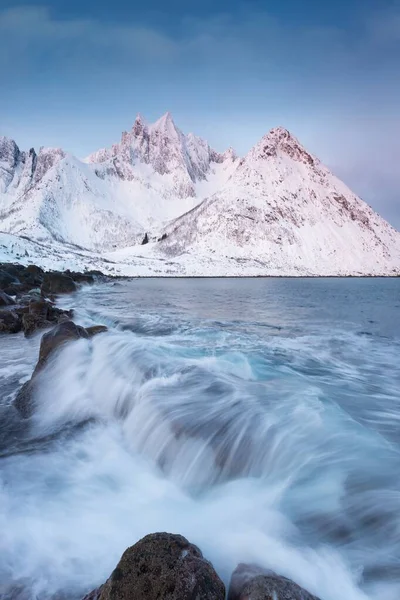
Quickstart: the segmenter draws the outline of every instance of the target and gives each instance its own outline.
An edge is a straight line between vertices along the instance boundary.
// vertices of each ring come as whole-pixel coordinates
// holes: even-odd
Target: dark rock
[[[259,567],[255,565],[239,564],[232,575],[228,595],[228,600],[317,600],[319,599],[309,593],[292,581],[273,572]]]
[[[7,294],[0,290],[0,306],[7,306],[14,305],[15,303],[13,299]]]
[[[11,285],[19,282],[17,277],[9,272],[3,268],[0,271],[0,287],[3,288],[7,287]]]
[[[34,408],[34,397],[36,386],[36,377],[43,369],[52,355],[68,342],[75,341],[82,338],[86,339],[104,331],[104,326],[96,326],[89,328],[89,332],[83,327],[76,325],[71,319],[60,323],[42,336],[39,353],[39,359],[34,371],[30,380],[24,384],[17,394],[14,404],[24,418],[28,418],[32,415]],[[53,317],[51,311],[58,311],[62,313],[58,318],[60,319],[65,318],[65,314],[61,310],[47,304],[47,315],[46,320],[44,317],[46,308],[41,305],[33,307],[34,314],[26,313],[22,314],[26,335],[30,335],[39,327],[46,327],[51,325],[50,319]]]
[[[54,294],[71,293],[76,291],[76,284],[70,276],[61,273],[55,272],[51,272],[49,273],[45,273],[42,284],[41,289],[42,293],[47,294]]]
[[[46,319],[36,315],[31,314],[23,314],[22,319],[22,328],[26,337],[28,337],[33,334],[36,330],[52,326],[52,323]]]
[[[86,595],[83,599],[84,600],[100,600],[100,596],[104,586],[100,586],[100,587],[92,591]]]
[[[70,272],[72,271],[67,270],[64,274],[72,278],[74,282],[81,284],[84,283],[89,284],[93,284],[95,280],[94,275],[90,273]]]
[[[35,265],[28,265],[26,268],[26,272],[30,274],[34,277],[43,279],[45,273],[44,270],[39,267]]]
[[[141,243],[141,245],[145,245],[148,244],[149,240],[148,238],[148,234],[146,232],[145,235]]]
[[[56,307],[51,303],[42,298],[38,301],[31,301],[28,306],[28,310],[22,309],[22,327],[24,332],[27,337],[33,334],[37,329],[41,329],[51,327],[54,323],[58,324],[68,320],[72,317],[72,311],[64,311]]]
[[[19,282],[14,282],[4,286],[3,291],[8,294],[8,295],[13,296],[20,294],[24,291],[22,284]]]
[[[201,551],[182,536],[165,533],[156,533],[147,536],[125,551],[120,561],[108,580],[102,587],[85,597],[86,600],[225,600],[225,588],[210,562],[203,558]]]
[[[91,338],[98,334],[109,331],[107,330],[109,329],[105,326],[101,325],[95,325],[97,326],[93,326],[86,328],[87,333],[89,337],[90,338]]]
[[[158,241],[164,241],[168,237],[167,233],[164,233],[159,239],[158,237]]]
[[[22,304],[27,304],[31,302],[31,301],[35,301],[40,302],[43,298],[40,288],[33,288],[35,289],[30,289],[29,291],[18,298],[18,302]]]
[[[22,327],[22,323],[21,319],[17,313],[14,310],[4,309],[0,311],[0,333],[17,333],[21,331]]]
[[[72,321],[69,320],[61,323],[42,336],[39,354],[39,360],[34,372],[40,370],[48,360],[49,356],[57,350],[63,345],[68,342],[89,337],[86,331],[83,327],[77,325]]]

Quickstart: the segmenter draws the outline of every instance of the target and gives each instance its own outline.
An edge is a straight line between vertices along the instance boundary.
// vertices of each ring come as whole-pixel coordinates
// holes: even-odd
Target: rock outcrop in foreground
[[[199,549],[182,536],[168,533],[154,533],[147,536],[125,551],[119,563],[105,584],[86,595],[82,600],[225,600],[225,588],[210,562],[205,559]],[[239,564],[232,576],[228,594],[228,600],[320,600],[293,582],[270,571],[254,565]]]
[[[84,600],[225,600],[225,586],[218,576],[210,562],[205,559],[199,549],[182,536],[165,533],[156,533],[147,536],[125,551],[120,561],[106,583],[86,596]]]

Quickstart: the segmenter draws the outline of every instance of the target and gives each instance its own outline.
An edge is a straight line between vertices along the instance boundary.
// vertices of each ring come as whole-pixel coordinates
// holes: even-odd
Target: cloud
[[[7,56],[7,65],[11,70],[19,66],[33,65],[39,72],[42,65],[52,60],[56,60],[65,63],[77,61],[83,65],[87,62],[102,60],[107,63],[109,59],[118,58],[127,61],[131,60],[144,63],[155,60],[163,62],[173,58],[177,49],[176,44],[171,37],[155,30],[139,25],[108,24],[92,19],[58,19],[53,17],[49,8],[42,6],[32,6],[8,9],[0,12],[0,46],[3,57]]]

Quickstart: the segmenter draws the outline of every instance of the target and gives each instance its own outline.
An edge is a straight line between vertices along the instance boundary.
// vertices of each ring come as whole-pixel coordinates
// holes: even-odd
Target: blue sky
[[[369,203],[400,229],[400,2],[396,0],[293,0],[215,1],[149,0],[142,2],[114,0],[42,0],[0,0],[0,133],[15,138],[20,147],[61,146],[80,156],[118,140],[122,131],[130,127],[138,111],[152,121],[169,109],[181,129],[201,135],[220,151],[231,144],[239,153],[244,153],[273,126],[282,125],[290,129],[308,149],[315,153]]]

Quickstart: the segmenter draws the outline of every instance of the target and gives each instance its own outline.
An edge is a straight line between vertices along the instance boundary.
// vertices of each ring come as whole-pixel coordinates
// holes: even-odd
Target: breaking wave
[[[193,286],[149,300],[152,283],[133,282],[118,286],[105,286],[81,291],[74,299],[81,324],[105,323],[111,328],[107,334],[67,345],[42,373],[34,416],[27,422],[20,421],[11,407],[3,406],[0,472],[0,579],[4,588],[19,584],[29,591],[29,598],[50,598],[59,592],[77,600],[108,577],[124,549],[149,532],[165,530],[182,534],[200,547],[227,583],[238,562],[256,562],[290,578],[324,600],[398,599],[400,573],[399,392],[400,370],[398,364],[399,338],[370,324],[371,336],[363,335],[365,323],[340,328],[335,320],[313,319],[315,297],[309,294],[295,321],[286,315],[276,320],[277,306],[265,315],[260,307],[265,293],[260,282],[252,282],[252,300],[248,306],[215,283],[206,300],[191,303]],[[28,342],[18,338],[10,355],[1,349],[4,389],[17,388],[16,371],[30,374],[39,339]],[[248,314],[247,320],[238,318],[231,303]],[[339,302],[328,309],[335,314],[343,309]],[[327,303],[332,301],[329,291],[321,291]],[[225,308],[215,308],[226,297]]]

